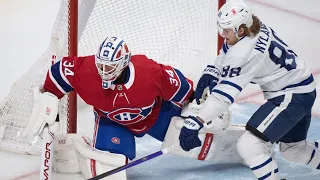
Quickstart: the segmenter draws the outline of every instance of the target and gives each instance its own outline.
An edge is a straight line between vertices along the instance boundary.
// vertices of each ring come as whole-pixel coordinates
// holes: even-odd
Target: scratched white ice
[[[23,74],[41,55],[45,51],[49,44],[51,28],[59,7],[59,1],[41,0],[26,1],[22,0],[0,0],[0,22],[1,26],[0,31],[0,80],[1,84],[0,95],[0,99],[6,96],[15,80]],[[266,2],[262,0],[248,0],[249,3],[260,18],[274,28],[283,39],[287,41],[307,63],[311,68],[314,73],[316,81],[320,84],[320,63],[318,59],[318,45],[320,26],[320,2],[316,0],[307,0],[303,1],[295,0],[283,0],[280,2],[276,0],[270,0]],[[131,180],[210,180],[214,179],[221,180],[251,180],[255,179],[251,171],[247,168],[239,164],[225,165],[214,165],[209,162],[203,162],[185,158],[168,155],[164,155],[157,158],[141,164],[128,170],[128,178]],[[34,180],[39,179],[39,157],[22,155],[6,152],[0,152],[0,179],[9,180],[19,180],[23,179]],[[245,89],[238,101],[243,101],[232,106],[233,114],[233,123],[246,123],[250,116],[264,101],[261,94],[257,94],[258,89],[256,85],[251,85]],[[320,180],[320,172],[306,168],[296,164],[289,163],[282,159],[277,152],[276,157],[279,164],[280,175],[284,178],[291,180],[300,180],[304,179],[313,180]],[[147,136],[137,139],[137,158],[145,156],[159,150],[161,143]],[[79,121],[78,132],[87,135],[91,137],[93,121],[90,106],[79,110]],[[315,140],[320,140],[320,102],[318,98],[313,111],[312,121],[308,138]],[[53,175],[53,179],[84,179],[79,175],[55,173]],[[21,57],[21,61],[11,61],[12,57]]]

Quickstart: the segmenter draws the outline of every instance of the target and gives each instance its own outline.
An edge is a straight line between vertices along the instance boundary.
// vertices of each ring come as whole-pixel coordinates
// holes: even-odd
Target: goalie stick
[[[43,137],[41,147],[41,154],[40,173],[40,180],[49,180],[53,178],[51,178],[52,166],[52,162],[54,147],[53,138],[54,140],[54,134],[49,131],[49,127],[47,123],[43,130]],[[58,44],[58,38],[53,37],[51,40],[51,54],[52,52],[51,59],[51,63],[52,65],[56,63],[57,62],[57,58]],[[59,122],[59,114],[57,114],[56,121],[57,122]]]
[[[172,148],[175,146],[171,146],[173,147],[166,148],[162,150],[156,152],[144,157],[137,160],[131,162],[127,164],[114,169],[109,171],[96,176],[89,179],[87,180],[99,180],[105,177],[112,175],[121,171],[129,168],[144,162],[152,159],[156,157],[160,156],[169,152],[170,148]]]
[[[46,124],[43,130],[43,136],[41,150],[41,154],[40,173],[40,180],[48,180],[52,179],[51,176],[52,168],[52,164],[54,145],[53,141],[54,137],[54,135],[49,131],[49,127],[48,124]],[[59,120],[59,115],[57,115],[56,120],[57,123]]]

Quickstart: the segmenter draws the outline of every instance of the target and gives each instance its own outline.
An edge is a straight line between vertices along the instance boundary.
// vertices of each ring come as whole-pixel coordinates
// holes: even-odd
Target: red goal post
[[[224,4],[225,0],[152,0],[148,1],[144,0],[61,0],[61,5],[51,35],[51,42],[48,49],[27,73],[15,82],[10,92],[0,103],[0,148],[5,150],[28,154],[40,154],[40,137],[21,137],[30,117],[33,104],[32,88],[43,85],[46,73],[51,64],[52,55],[58,60],[65,56],[81,56],[95,54],[100,43],[108,36],[117,36],[126,40],[132,54],[143,54],[160,63],[171,65],[179,69],[188,77],[196,83],[206,65],[214,60],[223,40],[217,35],[216,18],[218,9]],[[76,93],[71,93],[62,99],[59,112],[60,119],[63,123],[60,134],[77,131],[77,97]]]

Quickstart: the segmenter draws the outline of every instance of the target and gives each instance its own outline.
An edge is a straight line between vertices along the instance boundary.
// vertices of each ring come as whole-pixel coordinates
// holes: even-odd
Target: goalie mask
[[[217,21],[219,34],[223,37],[222,33],[224,29],[233,29],[233,30],[239,40],[238,33],[239,26],[243,24],[250,28],[251,27],[253,23],[252,12],[251,8],[242,0],[230,0],[221,7],[218,13]]]
[[[98,52],[96,55],[95,61],[98,71],[98,72],[102,79],[102,86],[105,90],[106,89],[110,88],[114,82],[128,65],[130,60],[131,54],[128,49],[128,47],[124,40],[121,39],[116,37],[107,37],[104,41],[99,48]]]

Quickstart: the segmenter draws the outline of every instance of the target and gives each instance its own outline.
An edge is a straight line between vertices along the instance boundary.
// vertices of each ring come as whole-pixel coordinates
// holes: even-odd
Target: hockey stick
[[[52,179],[51,176],[52,168],[52,164],[53,154],[52,153],[54,149],[54,142],[53,144],[54,135],[49,131],[49,127],[48,124],[46,124],[43,130],[43,136],[41,150],[41,154],[40,173],[40,180],[48,180]],[[59,120],[59,115],[57,115],[56,122],[60,121]]]
[[[53,157],[54,145],[53,141],[54,139],[54,134],[50,132],[48,123],[46,124],[43,130],[43,137],[41,149],[41,161],[40,166],[41,164],[40,171],[40,180],[48,180],[52,179],[51,177],[51,173],[53,168],[52,161]],[[53,36],[52,35],[50,49],[51,47],[51,61],[52,65],[56,63],[57,61],[58,48],[58,38],[57,38]],[[59,123],[59,115],[58,113],[55,121]]]
[[[40,180],[49,180],[51,179],[52,165],[52,154],[51,154],[53,151],[53,135],[54,134],[50,133],[48,125],[45,125],[43,132],[43,137],[41,149],[41,159],[40,176]]]
[[[105,177],[112,175],[121,171],[137,165],[144,162],[152,159],[159,156],[164,155],[162,154],[167,154],[171,148],[175,147],[176,146],[172,146],[167,148],[166,148],[156,152],[144,157],[137,160],[131,162],[127,164],[114,169],[96,176],[89,179],[87,180],[99,180]]]

